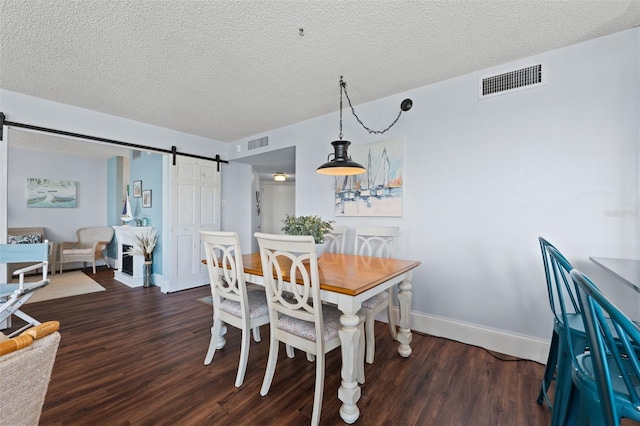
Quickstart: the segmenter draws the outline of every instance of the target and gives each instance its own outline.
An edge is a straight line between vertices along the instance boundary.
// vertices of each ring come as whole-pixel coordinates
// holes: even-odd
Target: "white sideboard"
[[[136,255],[132,256],[133,260],[131,274],[123,270],[123,258],[125,251],[123,248],[124,245],[135,247],[137,242],[136,236],[142,236],[144,232],[151,229],[151,227],[119,226],[113,226],[117,242],[117,269],[114,273],[114,278],[130,287],[142,287],[144,282],[144,256],[140,255]]]

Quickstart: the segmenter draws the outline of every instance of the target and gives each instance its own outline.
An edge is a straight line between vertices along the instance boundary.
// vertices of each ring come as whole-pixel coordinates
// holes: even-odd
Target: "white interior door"
[[[215,230],[220,230],[221,200],[221,179],[215,162],[178,156],[176,166],[171,167],[170,179],[171,195],[171,257],[170,282],[166,291],[171,292],[199,286],[209,283],[209,279],[206,268],[200,261],[205,257],[199,234],[200,229]]]

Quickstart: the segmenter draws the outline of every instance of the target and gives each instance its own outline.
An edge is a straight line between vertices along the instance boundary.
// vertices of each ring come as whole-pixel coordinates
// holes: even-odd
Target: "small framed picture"
[[[142,207],[146,208],[150,208],[152,205],[152,190],[148,189],[149,190],[143,190],[142,193]]]
[[[136,198],[140,198],[142,195],[142,181],[140,180],[133,182],[133,197]]]

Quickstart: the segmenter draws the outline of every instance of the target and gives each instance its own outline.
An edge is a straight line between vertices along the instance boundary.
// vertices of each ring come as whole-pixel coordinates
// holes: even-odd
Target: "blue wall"
[[[158,242],[154,251],[153,262],[153,270],[156,274],[162,271],[162,247],[161,243],[162,219],[162,186],[163,178],[162,155],[159,154],[133,151],[130,163],[130,178],[129,185],[130,201],[133,215],[135,219],[146,217],[150,226],[154,227],[158,235]],[[152,202],[150,208],[142,207],[142,198],[133,198],[133,181],[142,181],[142,191],[151,190]]]

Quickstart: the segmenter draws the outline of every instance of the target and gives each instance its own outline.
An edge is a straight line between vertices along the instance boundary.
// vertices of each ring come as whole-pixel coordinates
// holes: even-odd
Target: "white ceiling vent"
[[[264,136],[264,137],[252,140],[248,142],[248,150],[251,150],[266,146],[268,145],[268,136]]]
[[[486,77],[481,77],[479,83],[479,99],[500,95],[526,89],[537,87],[546,84],[546,80],[542,64],[535,65],[520,69]]]

